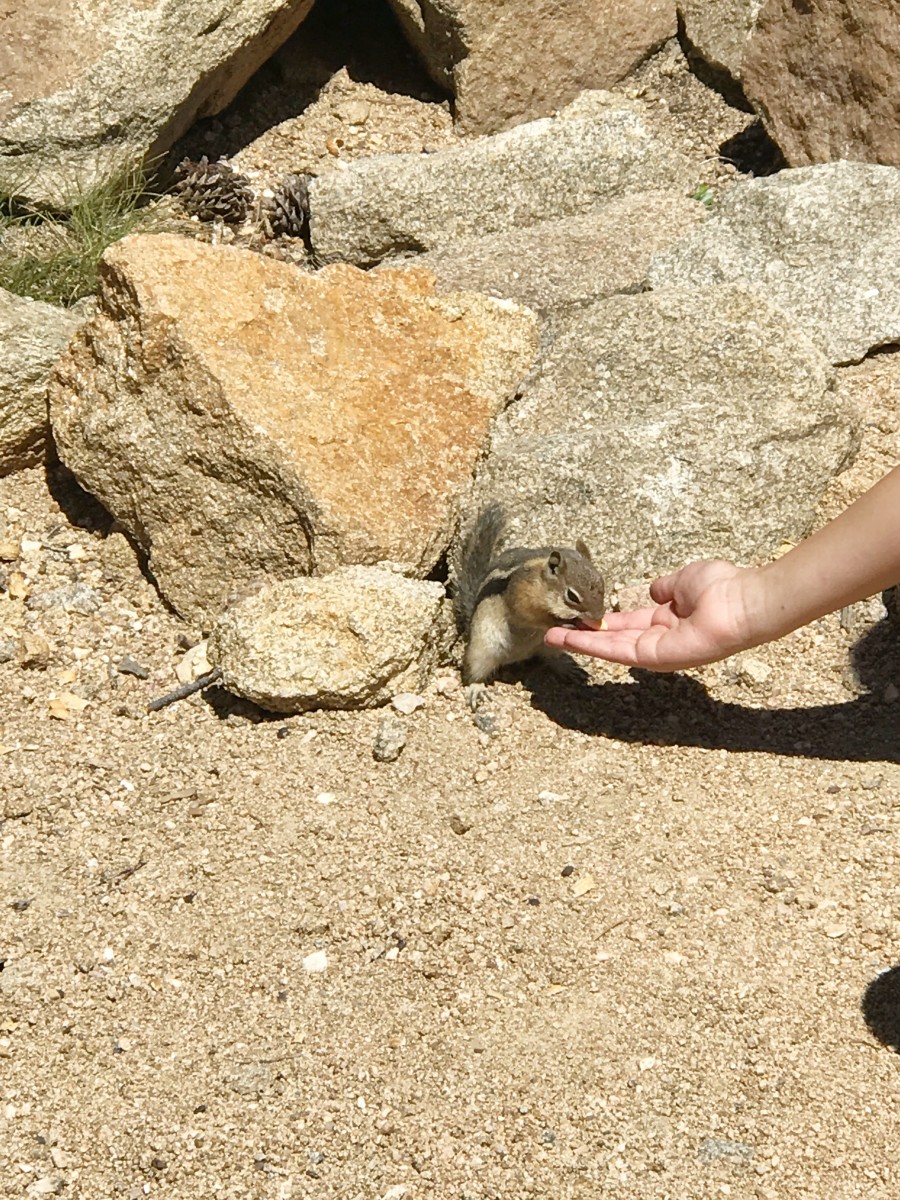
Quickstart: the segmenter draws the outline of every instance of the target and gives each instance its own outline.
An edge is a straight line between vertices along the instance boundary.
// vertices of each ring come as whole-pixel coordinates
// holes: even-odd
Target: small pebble
[[[574,873],[575,869],[574,865],[568,864],[562,868],[561,873],[562,878],[568,878]]]
[[[88,616],[97,612],[102,604],[102,596],[94,589],[82,583],[76,584],[30,595],[25,603],[30,611],[46,611],[58,608],[68,612]]]
[[[210,671],[211,666],[207,657],[207,644],[205,640],[194,646],[183,655],[176,666],[175,671],[176,677],[181,684],[191,682]]]
[[[699,1150],[699,1156],[709,1163],[717,1160],[746,1161],[753,1157],[755,1152],[754,1148],[747,1144],[722,1138],[710,1138],[702,1140]]]
[[[762,686],[769,681],[772,673],[771,667],[760,659],[752,656],[747,656],[740,662],[738,674],[741,680],[752,685]]]
[[[350,125],[362,125],[366,123],[370,115],[371,107],[367,101],[360,99],[348,99],[335,106],[335,111],[339,118]]]
[[[133,676],[140,679],[149,679],[149,671],[133,658],[126,655],[117,664],[116,669],[119,673]]]
[[[327,955],[325,950],[320,950],[307,955],[302,961],[303,968],[308,974],[323,973],[327,968]]]
[[[19,640],[18,655],[18,662],[21,667],[32,670],[44,670],[49,666],[51,654],[51,648],[47,639],[39,634],[25,632]]]
[[[410,715],[425,704],[425,699],[421,696],[414,693],[406,692],[399,693],[392,698],[391,703],[394,708],[403,715]]]
[[[480,731],[490,737],[495,737],[499,732],[499,727],[496,718],[494,714],[484,709],[478,709],[473,715],[473,722]]]
[[[391,716],[386,716],[382,721],[377,732],[373,748],[373,757],[378,762],[394,762],[399,758],[407,742],[407,731],[403,722]]]
[[[453,813],[449,819],[449,824],[452,831],[456,834],[461,836],[467,833],[472,827],[472,821],[465,818],[458,813]]]
[[[16,600],[25,600],[30,593],[30,587],[24,574],[20,571],[15,571],[10,573],[7,579],[7,590],[11,599]]]
[[[25,818],[31,814],[34,808],[34,802],[26,796],[13,796],[6,799],[4,803],[4,817],[9,820]]]

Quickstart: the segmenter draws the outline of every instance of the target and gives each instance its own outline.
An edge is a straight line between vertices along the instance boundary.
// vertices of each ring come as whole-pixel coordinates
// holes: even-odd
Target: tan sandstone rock
[[[52,368],[74,331],[84,319],[85,315],[15,295],[0,287],[0,474],[36,464],[43,458],[48,428],[47,388]]]
[[[746,93],[762,114],[766,127],[791,166],[798,166],[847,159],[900,166],[900,0],[775,0],[769,0],[762,10],[745,53],[742,76]]]
[[[254,72],[299,25],[312,6],[312,0],[249,0],[224,5],[218,0],[102,0],[42,0],[30,3],[14,0],[0,8],[0,190],[39,205],[66,206],[106,176],[167,149],[197,118],[214,114],[225,107]]]
[[[461,493],[486,445],[491,419],[504,407],[530,366],[536,347],[536,317],[527,309],[474,294],[434,295],[434,278],[425,271],[367,273],[341,263],[313,275],[241,249],[214,247],[169,235],[140,235],[115,244],[104,257],[98,314],[77,336],[58,367],[51,391],[51,418],[61,457],[88,490],[99,497],[144,548],[162,591],[180,613],[201,619],[220,610],[229,592],[261,577],[325,572],[345,563],[396,562],[412,573],[427,574],[449,542]]]
[[[402,26],[437,82],[455,93],[458,125],[470,132],[491,132],[533,117],[546,115],[586,89],[607,87],[625,77],[633,67],[676,32],[675,0],[509,0],[502,4],[473,0],[390,0]]]
[[[297,712],[315,708],[363,708],[387,703],[395,694],[423,687],[435,665],[446,659],[453,636],[453,622],[442,584],[410,579],[379,567],[344,567],[322,577],[288,579],[267,587],[223,614],[212,631],[208,649],[211,662],[222,670],[226,688],[274,712]]]

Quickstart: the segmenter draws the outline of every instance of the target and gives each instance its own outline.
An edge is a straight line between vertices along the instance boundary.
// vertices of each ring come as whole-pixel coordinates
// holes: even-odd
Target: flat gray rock
[[[648,191],[617,199],[590,214],[540,222],[526,229],[515,229],[479,237],[464,238],[407,261],[409,265],[424,266],[435,273],[440,291],[472,290],[515,301],[543,313],[563,305],[597,299],[617,293],[640,290],[653,255],[676,244],[706,213],[702,203],[672,191]],[[408,264],[390,260],[392,266]]]
[[[325,576],[285,580],[266,587],[224,613],[213,628],[207,650],[211,665],[221,667],[226,688],[266,709],[279,712],[297,712],[323,708],[353,709],[377,706],[388,702],[394,694],[423,687],[433,669],[447,654],[453,636],[450,609],[442,584],[413,580],[380,567],[343,567]]]
[[[743,560],[771,554],[783,541],[800,537],[806,530],[821,492],[854,450],[854,415],[833,391],[830,365],[801,329],[762,297],[740,287],[719,287],[714,295],[695,289],[620,296],[567,312],[552,322],[553,338],[524,394],[499,420],[493,447],[476,483],[474,505],[499,498],[511,516],[506,545],[537,545],[583,537],[611,585],[670,569],[696,558],[721,556]]]
[[[85,321],[85,315],[19,296],[0,288],[0,474],[37,464],[43,457],[48,431],[48,386],[52,368],[75,331]]]
[[[774,176],[739,182],[726,192],[716,213],[674,248],[655,257],[648,276],[652,286],[707,289],[717,284],[740,282],[759,290],[801,325],[835,365],[861,360],[872,348],[900,342],[900,168],[841,161],[781,172]]]
[[[637,104],[603,93],[588,93],[556,118],[541,119],[504,132],[429,155],[408,154],[372,157],[319,177],[310,187],[311,235],[314,251],[325,260],[341,259],[364,267],[378,262],[390,254],[425,251],[464,238],[526,228],[542,221],[594,212],[618,197],[652,189],[686,190],[691,174],[688,160],[650,131]]]
[[[106,177],[165,150],[199,118],[219,112],[307,15],[313,0],[250,0],[225,4],[218,0],[143,0],[135,4],[101,0],[73,5],[70,0],[44,0],[30,4],[15,4],[3,16],[3,43],[0,47],[0,191],[39,205],[66,207]]]

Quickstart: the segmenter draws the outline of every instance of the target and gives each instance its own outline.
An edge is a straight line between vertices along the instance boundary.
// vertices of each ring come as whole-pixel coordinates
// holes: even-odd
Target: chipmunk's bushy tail
[[[506,515],[501,503],[494,501],[482,508],[472,524],[462,537],[453,578],[453,593],[457,624],[463,634],[469,630],[481,587],[487,576],[506,528]]]

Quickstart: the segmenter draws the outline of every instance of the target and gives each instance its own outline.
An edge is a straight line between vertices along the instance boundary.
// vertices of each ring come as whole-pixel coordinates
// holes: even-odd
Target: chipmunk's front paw
[[[560,679],[573,684],[586,684],[589,680],[589,674],[572,657],[564,653],[542,654],[542,660],[551,671]]]
[[[478,709],[485,699],[487,695],[487,687],[482,681],[468,685],[465,689],[466,701],[470,710],[474,712]]]

